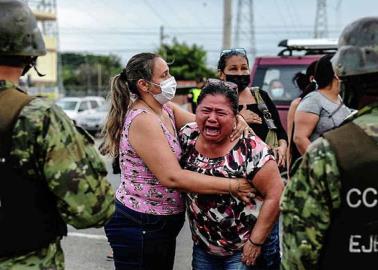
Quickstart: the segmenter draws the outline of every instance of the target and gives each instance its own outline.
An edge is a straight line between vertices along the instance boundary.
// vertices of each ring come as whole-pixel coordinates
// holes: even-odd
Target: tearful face
[[[224,96],[219,94],[214,95],[208,94],[197,107],[196,116],[196,122],[201,133],[204,139],[208,141],[217,142],[221,142],[226,139],[231,135],[234,126],[236,122],[236,118],[234,113],[233,113],[230,101]]]

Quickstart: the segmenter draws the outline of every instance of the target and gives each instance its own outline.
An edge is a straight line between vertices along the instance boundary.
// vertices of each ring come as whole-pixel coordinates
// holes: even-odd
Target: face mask
[[[232,82],[238,85],[238,91],[240,92],[244,90],[249,85],[250,81],[250,75],[230,75],[226,74],[226,81]]]
[[[176,88],[177,84],[175,79],[173,76],[166,80],[165,80],[159,84],[151,83],[160,87],[161,89],[161,93],[153,95],[154,98],[162,105],[163,105],[169,101],[175,96]]]
[[[275,88],[271,89],[271,91],[272,97],[277,98],[282,97],[284,93],[284,88]]]

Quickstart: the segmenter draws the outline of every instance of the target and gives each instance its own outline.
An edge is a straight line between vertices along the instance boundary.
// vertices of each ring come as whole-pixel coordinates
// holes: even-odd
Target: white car
[[[95,109],[101,106],[105,103],[105,99],[103,97],[89,96],[87,97],[65,97],[58,100],[56,104],[61,107],[66,114],[76,123],[82,117],[90,115],[95,112]]]
[[[106,103],[101,106],[95,109],[95,111],[89,115],[86,115],[78,119],[77,124],[84,128],[86,130],[93,135],[95,135],[100,131],[101,131],[105,123],[109,110],[110,107],[108,103]]]

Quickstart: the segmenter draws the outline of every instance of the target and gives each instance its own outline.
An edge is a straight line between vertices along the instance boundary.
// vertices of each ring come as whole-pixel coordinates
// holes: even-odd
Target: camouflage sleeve
[[[44,178],[47,182],[52,192],[56,195],[58,203],[58,207],[65,222],[77,228],[84,228],[94,226],[102,226],[110,217],[114,211],[114,193],[110,184],[105,177],[107,173],[101,158],[94,147],[92,138],[84,132],[80,133],[74,126],[71,120],[64,114],[62,110],[55,105],[50,106],[43,105],[43,101],[35,100],[32,105],[23,110],[22,115],[25,116],[24,125],[21,129],[25,131],[27,136],[34,135],[33,141],[36,141],[33,146],[33,151],[36,155],[38,159],[32,158],[34,167],[40,177]],[[31,126],[35,127],[33,133],[28,132]],[[45,106],[45,110],[40,109]],[[24,140],[17,140],[20,142]]]
[[[299,269],[318,269],[317,264],[321,249],[323,244],[325,233],[330,224],[330,215],[332,210],[340,207],[340,192],[341,184],[339,178],[340,174],[337,165],[335,156],[330,147],[329,143],[324,138],[319,138],[310,147],[304,157],[303,161],[298,170],[286,187],[281,202],[281,207],[283,222],[283,248],[282,269],[292,270]]]

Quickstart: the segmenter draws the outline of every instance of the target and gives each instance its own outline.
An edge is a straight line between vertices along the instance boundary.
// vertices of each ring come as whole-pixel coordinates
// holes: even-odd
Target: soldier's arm
[[[281,207],[283,219],[283,258],[282,263],[283,269],[318,269],[317,265],[321,250],[323,246],[325,234],[330,224],[332,210],[340,207],[340,191],[341,185],[339,179],[340,174],[337,166],[335,156],[330,149],[327,141],[321,138],[311,145],[308,151],[305,155],[302,163],[296,174],[292,178],[289,182],[284,192],[281,203]]]
[[[110,217],[114,211],[114,194],[111,186],[105,177],[107,173],[103,163],[90,138],[79,132],[63,112],[54,105],[48,111],[44,120],[43,142],[44,150],[42,154],[44,158],[43,165],[43,172],[50,188],[57,197],[58,201],[58,206],[64,221],[76,228],[82,228],[94,226],[102,226]]]

